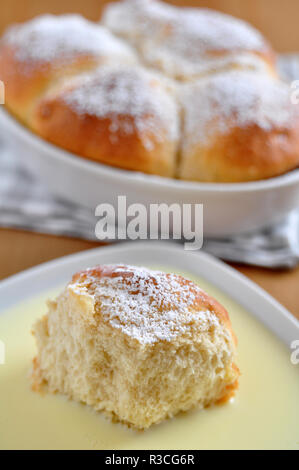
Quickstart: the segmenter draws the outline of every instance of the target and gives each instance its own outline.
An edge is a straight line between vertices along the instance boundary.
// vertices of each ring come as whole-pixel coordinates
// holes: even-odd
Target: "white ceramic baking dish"
[[[119,195],[126,195],[128,204],[141,203],[147,207],[151,203],[196,203],[204,205],[204,236],[225,236],[254,230],[275,223],[294,208],[299,207],[299,169],[278,177],[256,182],[227,184],[211,183],[201,183],[181,181],[117,169],[83,159],[46,142],[28,130],[9,114],[4,108],[0,106],[0,131],[19,156],[22,164],[32,171],[55,194],[93,209],[102,202],[109,202],[115,205]]]

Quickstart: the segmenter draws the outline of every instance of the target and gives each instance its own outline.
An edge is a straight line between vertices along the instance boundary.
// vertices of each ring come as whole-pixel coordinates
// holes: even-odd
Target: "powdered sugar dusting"
[[[289,88],[285,83],[263,74],[256,74],[249,71],[232,71],[214,75],[199,82],[182,87],[181,101],[184,109],[184,125],[185,145],[196,144],[200,143],[204,144],[208,142],[210,138],[219,133],[225,134],[233,128],[237,126],[241,128],[246,126],[255,125],[266,131],[276,128],[280,129],[289,127],[295,108],[290,105]]]
[[[112,121],[110,127],[111,137],[116,141],[122,133],[129,134],[136,131],[146,147],[150,149],[153,144],[152,135],[158,141],[163,141],[166,136],[173,140],[178,138],[179,126],[175,100],[167,90],[168,82],[159,76],[139,66],[104,66],[93,72],[80,77],[70,84],[69,90],[64,90],[63,99],[76,113],[92,115],[101,118],[108,118]]]
[[[217,60],[226,55],[233,55],[225,60],[236,61],[236,54],[250,52],[258,53],[267,50],[268,46],[262,35],[253,27],[241,20],[209,9],[191,8],[179,8],[154,0],[129,0],[109,5],[103,17],[103,23],[115,33],[129,40],[134,46],[138,48],[147,63],[156,66],[172,76],[197,75],[222,64]],[[257,64],[255,55],[251,54],[246,58],[251,60],[252,67]]]
[[[95,310],[103,316],[104,320],[108,322],[115,328],[121,329],[125,334],[134,338],[144,344],[160,341],[170,341],[179,335],[187,333],[195,326],[198,331],[207,331],[219,324],[218,316],[202,306],[202,290],[190,281],[182,282],[182,278],[174,274],[166,274],[162,272],[131,266],[101,266],[101,277],[96,277],[93,270],[72,286],[72,288],[88,291],[95,298]]]
[[[150,44],[145,47],[143,54],[149,64],[155,68],[160,69],[167,75],[178,80],[187,80],[204,77],[209,74],[229,69],[238,68],[252,70],[263,73],[268,71],[268,65],[262,58],[255,54],[251,53],[227,53],[216,57],[207,55],[200,57],[192,57],[192,50],[189,48],[190,54],[188,55],[183,53],[179,55],[170,51],[166,48],[159,48]]]
[[[99,56],[103,55],[116,55],[126,57],[131,59],[135,56],[130,47],[123,41],[115,37],[107,29],[89,21],[78,15],[71,14],[58,16],[50,15],[46,15],[40,16],[22,25],[16,25],[10,28],[4,37],[4,41],[12,46],[16,49],[16,56],[20,61],[27,62],[40,62],[45,63],[50,62],[56,59],[69,59],[78,54]]]

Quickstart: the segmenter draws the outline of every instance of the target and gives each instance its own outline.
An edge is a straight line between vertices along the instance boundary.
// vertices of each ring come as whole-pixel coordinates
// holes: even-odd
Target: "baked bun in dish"
[[[45,15],[35,18],[27,23],[14,25],[7,30],[0,42],[0,79],[5,83],[6,105],[10,110],[30,127],[30,114],[36,102],[45,91],[71,76],[88,70],[105,63],[134,63],[136,59],[135,53],[125,42],[114,36],[106,29],[77,15],[70,14],[61,16]]]
[[[235,364],[235,339],[227,311],[217,302],[192,282],[178,275],[155,271],[140,267],[120,265],[103,265],[75,274],[71,282],[56,300],[49,302],[49,312],[33,326],[37,349],[32,379],[34,389],[63,394],[79,402],[85,403],[130,426],[143,429],[191,408],[200,408],[228,400],[237,388],[239,372]]]
[[[251,71],[234,71],[218,73],[206,79],[184,85],[181,90],[181,103],[183,111],[182,142],[179,175],[181,179],[210,182],[242,182],[264,179],[282,174],[299,165],[299,108],[290,103],[290,87],[285,83],[266,74],[257,74]]]
[[[169,81],[155,73],[140,66],[126,65],[105,65],[87,74],[78,76],[46,94],[38,103],[32,115],[31,126],[40,136],[51,142],[72,152],[93,160],[130,170],[171,177],[175,175],[179,128],[179,120],[175,96],[175,89]]]

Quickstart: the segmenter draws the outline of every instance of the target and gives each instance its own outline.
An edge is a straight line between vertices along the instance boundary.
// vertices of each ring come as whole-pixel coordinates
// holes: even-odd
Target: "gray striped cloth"
[[[68,236],[92,240],[96,240],[95,231],[96,217],[92,211],[56,197],[52,194],[32,175],[19,164],[18,160],[12,152],[0,140],[0,226],[51,234]]]

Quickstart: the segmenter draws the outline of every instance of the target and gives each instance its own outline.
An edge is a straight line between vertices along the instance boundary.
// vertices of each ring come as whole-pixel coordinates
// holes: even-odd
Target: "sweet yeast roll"
[[[179,119],[175,97],[176,90],[172,83],[163,77],[140,66],[136,66],[130,65],[107,65],[69,80],[59,88],[46,94],[37,104],[30,125],[34,131],[47,140],[74,153],[86,158],[125,169],[165,176],[174,176],[175,170],[179,132]]]
[[[132,63],[136,61],[135,55],[131,48],[120,39],[116,38],[106,29],[89,21],[78,15],[65,15],[59,16],[45,15],[36,18],[26,23],[10,27],[4,35],[0,43],[0,79],[5,83],[6,103],[8,109],[24,122],[28,123],[31,111],[40,95],[44,93],[47,88],[55,86],[58,81],[63,80],[72,75],[94,68],[100,64],[113,62],[122,63]]]
[[[85,403],[117,420],[137,428],[143,429],[191,408],[201,408],[220,402],[227,401],[234,393],[238,385],[239,371],[235,364],[236,356],[236,342],[227,311],[217,302],[192,282],[175,274],[169,274],[140,267],[117,265],[102,265],[76,274],[70,283],[56,300],[49,302],[49,312],[34,325],[34,333],[37,344],[37,350],[32,377],[34,390],[43,390],[53,393],[62,393],[77,401]]]
[[[26,23],[9,28],[0,41],[0,79],[5,83],[5,106],[31,130],[48,141],[85,158],[124,169],[158,175],[202,182],[243,182],[274,177],[299,167],[299,127],[297,106],[291,104],[289,86],[279,79],[272,49],[260,33],[242,21],[214,11],[200,8],[180,8],[155,0],[126,0],[108,4],[101,24],[90,22],[77,15],[41,16]]]
[[[273,74],[275,57],[272,48],[262,35],[253,27],[244,21],[216,11],[200,8],[183,8],[173,6],[157,0],[125,0],[120,2],[109,4],[104,11],[102,22],[107,27],[115,34],[129,41],[139,52],[145,62],[149,65],[157,68],[167,74],[178,79],[186,80],[205,75],[220,70],[231,68],[247,68],[257,70],[268,70]]]
[[[264,179],[282,174],[299,166],[299,109],[291,103],[289,85],[266,74],[259,74],[249,71],[232,71],[214,75],[202,80],[184,85],[181,89],[181,103],[183,110],[181,156],[179,175],[181,179],[210,182],[241,182]]]

